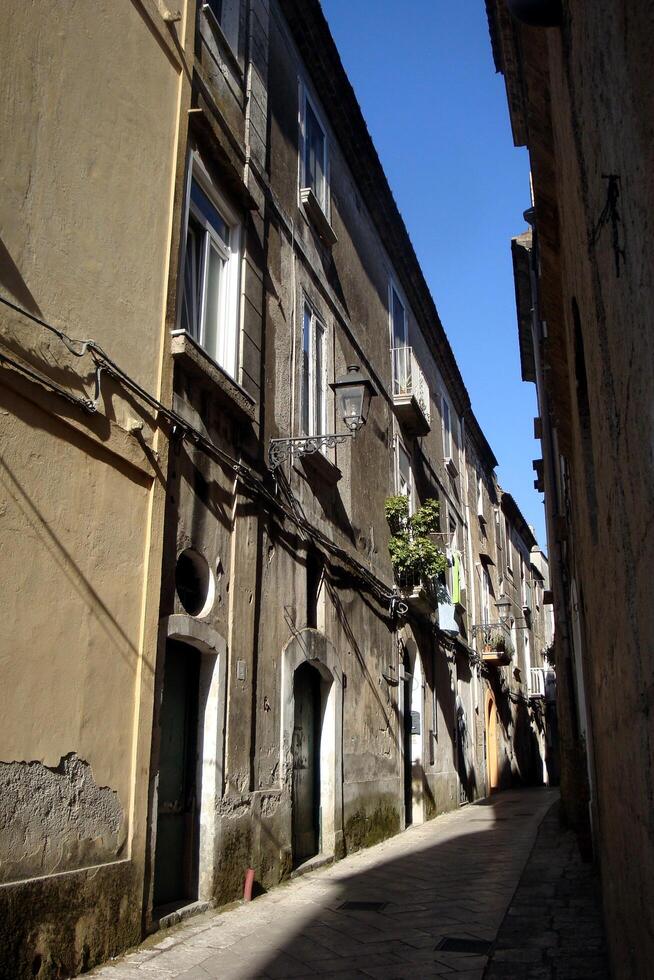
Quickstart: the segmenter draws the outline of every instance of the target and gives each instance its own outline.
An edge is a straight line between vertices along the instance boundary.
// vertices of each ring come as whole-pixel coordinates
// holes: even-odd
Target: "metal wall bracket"
[[[268,458],[270,467],[273,471],[286,460],[314,454],[325,448],[332,448],[337,445],[342,444],[355,437],[356,431],[339,434],[326,434],[306,437],[279,439],[270,440]]]

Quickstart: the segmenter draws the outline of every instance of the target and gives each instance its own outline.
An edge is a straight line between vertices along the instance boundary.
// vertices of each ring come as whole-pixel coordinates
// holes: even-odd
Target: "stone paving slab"
[[[535,845],[521,877],[514,897],[499,931],[494,949],[483,980],[609,980],[609,970],[604,941],[598,882],[592,865],[583,862],[574,834],[560,827],[558,804],[552,807],[540,826]]]
[[[294,879],[251,902],[222,913],[211,912],[181,923],[166,934],[157,934],[136,951],[91,972],[93,977],[105,980],[150,980],[183,977],[187,980],[243,980],[315,977],[328,978],[372,977],[384,980],[448,977],[452,980],[482,980],[488,956],[436,949],[447,936],[494,943],[528,859],[541,821],[557,798],[557,792],[546,788],[505,792],[414,827],[374,847],[353,854],[336,863]],[[344,901],[381,901],[388,904],[379,912],[340,909]],[[516,973],[494,973],[492,977],[507,980]],[[539,893],[533,899],[550,902],[552,895]],[[525,944],[528,953],[542,954],[541,948]],[[513,971],[516,961],[505,964]]]

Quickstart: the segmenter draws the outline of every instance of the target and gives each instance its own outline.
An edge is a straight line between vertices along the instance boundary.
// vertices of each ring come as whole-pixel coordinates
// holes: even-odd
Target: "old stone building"
[[[0,974],[7,977],[60,975],[77,970],[140,939],[148,790],[169,426],[157,413],[156,400],[170,404],[170,330],[178,263],[182,175],[190,94],[180,48],[193,25],[185,15],[171,34],[155,2],[137,3],[7,5],[1,42],[4,95],[0,117],[3,147],[0,216],[1,445],[0,474],[1,586],[6,627],[1,641],[0,888]]]
[[[651,164],[654,88],[650,66],[653,26],[648,4],[616,2],[489,0],[487,5],[495,63],[504,76],[515,144],[529,149],[533,189],[525,214],[530,229],[512,241],[523,379],[537,384],[539,412],[535,431],[542,443],[542,458],[535,461],[537,487],[545,491],[550,559],[557,627],[555,647],[561,739],[561,784],[566,815],[577,829],[584,853],[598,859],[613,977],[651,976],[654,951],[654,919],[649,894],[653,872],[652,823],[652,633],[654,610],[651,583],[654,476],[651,455],[652,333],[650,311],[653,285],[650,226],[653,201]]]
[[[19,977],[76,974],[179,916],[240,897],[248,868],[266,889],[303,864],[330,860],[502,787],[545,779],[544,688],[531,679],[544,665],[544,557],[533,565],[534,534],[493,473],[497,462],[475,418],[461,375],[318,2],[246,0],[168,5],[162,0],[103,2],[60,11],[12,3],[4,53],[14,80],[2,109],[2,132],[15,134],[1,167],[11,196],[2,218],[1,314],[2,344],[2,585],[13,630],[3,654],[0,972]],[[405,565],[391,563],[392,536],[405,550]],[[389,497],[400,517],[389,527]]]

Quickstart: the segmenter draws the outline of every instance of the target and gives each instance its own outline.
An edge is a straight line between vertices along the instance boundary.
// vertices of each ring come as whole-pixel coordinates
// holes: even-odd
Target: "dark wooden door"
[[[292,749],[293,759],[293,857],[296,866],[316,855],[320,847],[320,674],[308,664],[303,664],[294,673],[294,725]]]
[[[197,650],[183,644],[170,642],[167,646],[160,723],[161,732],[154,890],[154,906],[163,906],[197,898],[197,873],[198,839],[196,786],[199,671],[200,656]]]

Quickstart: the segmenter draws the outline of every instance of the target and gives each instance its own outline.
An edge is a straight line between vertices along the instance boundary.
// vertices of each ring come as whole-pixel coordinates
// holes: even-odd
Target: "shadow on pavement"
[[[217,977],[346,977],[409,978],[438,976],[454,970],[459,980],[481,978],[490,951],[532,847],[537,825],[557,796],[552,790],[529,789],[504,792],[470,806],[458,819],[442,823],[437,844],[432,823],[419,826],[373,851],[356,854],[364,867],[354,874],[337,864],[327,875],[309,875],[292,902],[289,894],[279,894],[280,912],[256,934],[248,938],[245,950],[232,946],[226,960],[224,952],[215,959],[222,972],[206,972]],[[469,941],[470,950],[450,951],[438,947],[449,938]],[[365,903],[363,907],[344,907],[345,903]],[[407,845],[397,856],[397,842]],[[389,850],[396,852],[392,858],[383,853]]]

